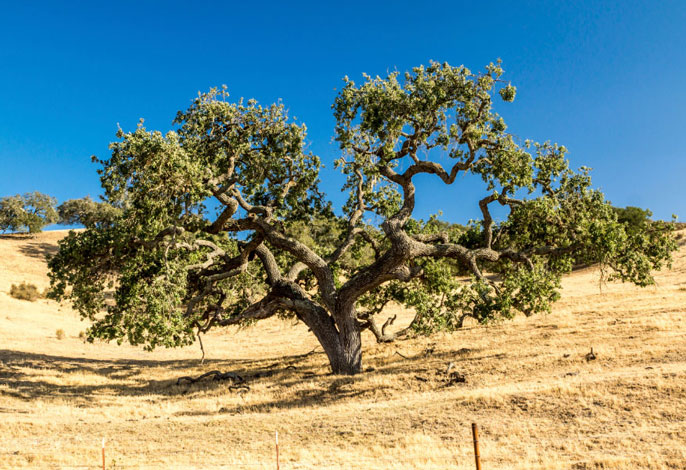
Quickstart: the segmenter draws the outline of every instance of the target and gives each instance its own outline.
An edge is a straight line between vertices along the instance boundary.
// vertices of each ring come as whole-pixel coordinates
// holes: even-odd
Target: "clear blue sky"
[[[362,72],[381,75],[396,69],[402,71],[432,60],[478,69],[501,57],[508,78],[519,89],[516,102],[498,107],[512,132],[523,138],[556,141],[569,147],[572,166],[592,166],[594,182],[616,206],[633,205],[652,209],[657,218],[686,217],[686,1],[550,2],[371,2],[202,2],[187,2],[37,2],[0,2],[0,196],[39,190],[63,200],[101,193],[92,155],[106,156],[118,124],[131,131],[140,117],[145,118],[147,127],[167,131],[177,111],[188,106],[198,91],[226,83],[233,97],[253,97],[266,104],[281,98],[294,116],[308,125],[311,149],[328,165],[323,174],[324,185],[335,205],[342,203],[341,180],[330,164],[337,155],[330,106],[344,74],[358,79]],[[442,207],[446,220],[464,221],[478,214],[476,205],[463,203],[463,194],[475,194],[476,182],[466,179],[447,191],[428,178],[420,182],[417,216],[424,217]]]

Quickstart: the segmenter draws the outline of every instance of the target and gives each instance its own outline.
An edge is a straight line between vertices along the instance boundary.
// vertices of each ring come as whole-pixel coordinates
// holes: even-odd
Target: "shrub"
[[[43,297],[43,296],[35,285],[23,282],[18,285],[12,284],[10,291],[11,296],[17,299],[23,300],[34,301],[38,299]]]
[[[65,338],[65,333],[63,329],[57,329],[56,332],[56,336],[58,340],[61,340]]]

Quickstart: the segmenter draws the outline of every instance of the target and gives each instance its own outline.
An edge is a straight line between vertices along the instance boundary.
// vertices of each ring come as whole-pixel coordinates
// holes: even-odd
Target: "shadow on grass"
[[[2,349],[0,353],[0,385],[4,385],[6,389],[0,389],[0,395],[7,395],[26,400],[67,397],[88,399],[92,394],[104,394],[130,396],[156,394],[169,395],[182,394],[180,390],[176,394],[173,387],[168,387],[177,379],[151,380],[146,379],[148,372],[161,367],[180,372],[180,375],[188,375],[188,371],[198,368],[198,360],[157,361],[153,360],[108,360],[50,355]],[[109,379],[108,383],[84,384],[60,384],[60,379],[69,380],[69,374],[92,374]],[[51,380],[44,380],[45,375],[57,375]],[[59,377],[64,374],[68,377]]]
[[[247,383],[262,379],[273,378],[278,381],[285,378],[281,376],[294,374],[295,364],[308,355],[289,356],[282,359],[242,360],[206,360],[202,366],[197,359],[164,361],[127,359],[108,360],[41,354],[4,349],[0,350],[0,390],[0,395],[6,395],[25,400],[64,398],[65,397],[88,400],[89,396],[96,394],[103,395],[130,396],[146,395],[173,396],[186,395],[212,388],[227,388],[232,382],[205,380],[192,384],[183,383],[177,386],[178,378],[184,376],[197,376],[210,370],[232,371],[245,379]],[[71,374],[85,374],[95,375],[108,379],[106,383],[87,384],[69,384]],[[168,369],[167,379],[148,379],[152,375],[160,375],[159,368]]]
[[[45,260],[47,256],[51,256],[56,254],[59,248],[53,244],[42,242],[35,241],[33,242],[29,242],[19,247],[19,251],[26,256],[43,260]]]
[[[0,235],[0,239],[15,240],[22,240],[31,239],[35,238],[35,235],[26,233],[3,233],[1,234]]]
[[[208,360],[201,366],[198,360],[147,360],[127,359],[107,360],[42,354],[0,349],[0,394],[27,401],[66,399],[76,407],[95,407],[93,396],[156,397],[160,399],[186,396],[191,399],[208,391],[221,391],[250,394],[250,390],[231,390],[232,381],[215,381],[208,379],[194,383],[176,383],[180,376],[196,377],[211,370],[230,371],[241,376],[249,388],[265,382],[270,389],[275,385],[282,389],[299,388],[277,400],[250,405],[251,412],[266,412],[272,409],[305,407],[314,405],[325,405],[362,396],[372,396],[400,386],[441,388],[440,375],[446,364],[452,362],[492,360],[500,355],[475,355],[476,350],[460,349],[436,352],[429,349],[414,355],[373,361],[374,367],[357,376],[335,376],[329,373],[327,361],[323,351],[277,358],[229,360]],[[394,386],[369,382],[365,379],[374,376],[399,376],[399,385]],[[239,405],[222,409],[218,413],[241,413],[246,411]],[[94,374],[107,380],[95,380],[81,379],[77,374]],[[150,379],[151,375],[160,377],[160,368],[168,370],[161,379]]]

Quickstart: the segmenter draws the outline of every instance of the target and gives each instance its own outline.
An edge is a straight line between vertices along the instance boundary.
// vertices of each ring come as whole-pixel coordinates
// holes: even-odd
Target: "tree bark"
[[[361,335],[360,327],[358,326],[354,303],[337,303],[334,314],[339,336],[340,350],[335,362],[331,363],[333,373],[338,374],[353,375],[361,372],[362,368]]]
[[[323,307],[310,302],[299,302],[296,307],[299,318],[310,328],[317,338],[327,356],[333,374],[353,375],[361,372],[361,332],[356,320],[354,305],[343,308],[337,308],[332,317]]]

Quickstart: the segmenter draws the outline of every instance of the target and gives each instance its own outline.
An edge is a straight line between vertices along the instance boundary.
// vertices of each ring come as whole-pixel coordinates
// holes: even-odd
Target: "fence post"
[[[279,470],[280,466],[279,465],[279,450],[278,433],[278,429],[275,433],[275,437],[276,453],[276,469]]]
[[[478,432],[477,425],[476,423],[472,423],[472,427],[473,441],[475,458],[476,470],[481,470],[480,455],[478,442]]]
[[[102,441],[102,469],[105,470],[105,438],[103,438]]]

